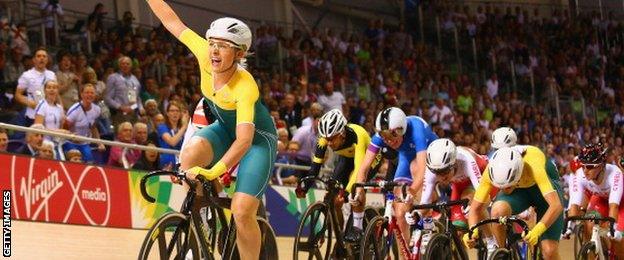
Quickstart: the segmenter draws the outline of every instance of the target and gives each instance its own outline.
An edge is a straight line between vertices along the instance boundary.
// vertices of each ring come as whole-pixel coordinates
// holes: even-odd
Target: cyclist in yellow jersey
[[[532,146],[502,147],[494,153],[482,176],[481,181],[472,200],[468,220],[470,227],[487,217],[482,213],[490,191],[494,187],[500,189],[491,210],[492,217],[508,216],[517,214],[532,206],[536,209],[539,221],[528,233],[524,238],[531,246],[540,242],[541,252],[545,259],[559,259],[558,245],[561,232],[563,228],[563,217],[562,192],[558,182],[558,175],[556,171],[547,170],[547,163],[546,156],[539,148]],[[493,230],[499,246],[504,244],[505,234],[501,225],[495,225]],[[468,239],[467,233],[463,240],[470,246],[474,246],[474,239]]]
[[[371,139],[369,135],[363,127],[355,124],[347,124],[347,120],[339,109],[333,109],[323,115],[320,119],[318,125],[318,132],[320,136],[317,142],[317,146],[314,153],[310,173],[310,175],[317,176],[325,160],[326,151],[328,146],[337,154],[337,161],[335,165],[332,177],[340,182],[348,193],[355,182],[355,176],[354,171],[359,168]],[[353,226],[362,230],[363,206],[359,207],[354,207],[353,222]],[[334,202],[338,211],[336,216],[342,217],[341,209],[344,202],[344,196],[338,196]],[[341,223],[344,220],[340,219]]]
[[[185,146],[180,158],[180,170],[186,170],[191,180],[198,174],[208,176],[224,174],[228,168],[239,163],[236,186],[231,206],[234,219],[241,228],[237,229],[237,244],[241,259],[257,259],[260,252],[260,230],[255,216],[259,205],[259,199],[265,191],[276,156],[277,136],[275,126],[269,113],[265,106],[260,103],[259,90],[253,77],[244,67],[244,58],[251,45],[252,35],[248,26],[241,21],[233,18],[222,18],[212,21],[204,39],[185,26],[169,5],[162,0],[147,0],[148,4],[167,30],[188,47],[198,60],[201,77],[201,91],[217,121],[199,130]],[[210,166],[204,170],[203,166]]]

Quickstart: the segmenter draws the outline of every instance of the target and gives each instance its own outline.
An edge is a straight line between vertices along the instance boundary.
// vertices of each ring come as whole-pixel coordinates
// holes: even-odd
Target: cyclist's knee
[[[232,212],[236,222],[240,224],[253,224],[256,220],[257,210],[259,205],[259,201],[254,197],[250,195],[241,193],[235,193],[234,197],[233,197],[231,206]]]
[[[507,216],[511,215],[512,211],[510,206],[507,202],[503,201],[498,201],[493,204],[491,211],[491,215],[495,218],[503,216]]]
[[[207,166],[205,165],[199,165],[207,162],[211,162],[213,158],[213,152],[212,147],[210,143],[207,139],[196,136],[194,136],[184,147],[180,154],[180,165],[182,169],[186,169],[195,166]]]
[[[559,254],[558,252],[558,248],[559,244],[558,241],[550,240],[542,240],[540,243],[541,250],[542,256],[546,259],[558,259]]]

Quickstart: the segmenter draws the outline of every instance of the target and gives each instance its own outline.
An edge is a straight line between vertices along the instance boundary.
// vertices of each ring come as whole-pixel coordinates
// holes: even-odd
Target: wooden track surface
[[[83,259],[93,260],[100,259],[136,259],[145,234],[147,230],[137,230],[110,228],[31,222],[12,220],[12,254],[11,259]],[[280,259],[292,259],[293,237],[278,237],[278,243]],[[573,246],[571,240],[561,242],[560,250],[563,259],[573,259]],[[472,249],[471,259],[477,258]]]

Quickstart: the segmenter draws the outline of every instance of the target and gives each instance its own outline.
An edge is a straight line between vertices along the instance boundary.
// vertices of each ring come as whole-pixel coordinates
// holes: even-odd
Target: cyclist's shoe
[[[356,243],[360,242],[361,239],[363,234],[363,230],[357,227],[350,227],[352,228],[348,228],[344,236],[344,240],[347,242]]]

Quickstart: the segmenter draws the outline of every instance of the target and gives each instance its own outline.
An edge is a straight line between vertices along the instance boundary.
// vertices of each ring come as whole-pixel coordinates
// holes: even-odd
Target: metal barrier
[[[1,128],[29,133],[34,133],[61,138],[67,140],[71,140],[85,142],[108,145],[109,146],[114,146],[147,151],[153,151],[170,154],[179,155],[181,151],[170,149],[160,148],[135,144],[92,138],[72,134],[68,134],[50,131],[51,130],[33,128],[10,124],[0,123],[0,128]],[[275,163],[274,166],[278,169],[282,168],[306,171],[310,170],[309,166],[291,164]],[[332,171],[332,169],[324,168],[320,171],[324,174]]]

